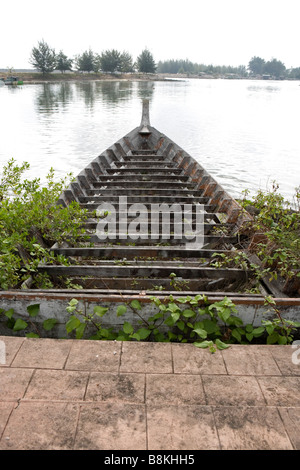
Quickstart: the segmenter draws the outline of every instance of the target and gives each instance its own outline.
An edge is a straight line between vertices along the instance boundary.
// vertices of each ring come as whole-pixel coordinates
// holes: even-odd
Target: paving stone
[[[207,404],[220,405],[237,405],[241,406],[245,405],[250,406],[261,405],[265,405],[265,400],[255,377],[249,376],[238,376],[212,375],[208,376],[203,374],[202,378]]]
[[[79,400],[83,400],[85,393],[89,375],[89,372],[83,372],[59,370],[36,370],[25,395],[25,399],[53,400],[68,400],[72,401]]]
[[[101,401],[135,403],[144,403],[145,399],[145,374],[122,374],[104,373],[92,372],[89,381],[86,394],[86,400]]]
[[[82,405],[78,423],[78,427],[76,435],[75,450],[146,450],[146,420],[145,405],[137,405],[114,403],[110,404],[101,404],[94,405],[90,404]]]
[[[300,411],[299,396],[300,386],[299,365],[291,360],[291,353],[297,350],[287,346],[251,346],[233,345],[228,349],[211,354],[208,350],[200,350],[190,344],[60,340],[1,337],[5,347],[5,363],[0,368],[0,450],[43,450],[95,449],[112,450],[168,450],[243,449],[263,450],[300,449],[299,434]]]
[[[220,448],[218,437],[211,408],[207,406],[195,405],[188,406],[184,405],[174,406],[170,405],[147,405],[148,448],[151,450],[178,450],[215,450]]]
[[[78,412],[78,406],[71,403],[33,402],[22,402],[13,410],[0,442],[0,450],[71,450],[73,446]]]
[[[171,344],[167,343],[127,342],[123,342],[120,371],[123,372],[152,373],[171,373],[173,370],[172,365]]]
[[[221,351],[217,350],[213,355],[208,349],[200,349],[191,344],[172,344],[172,350],[174,365],[174,373],[191,374],[225,374],[227,373]]]
[[[16,404],[15,402],[0,402],[0,436],[1,436],[4,430],[9,417],[13,409]]]
[[[5,400],[9,401],[13,400],[17,400],[22,399],[24,395],[27,388],[30,380],[33,373],[33,369],[9,368],[0,368],[0,400],[4,401]]]
[[[300,408],[291,407],[289,408],[277,407],[287,432],[295,450],[300,450]]]
[[[227,368],[228,374],[233,375],[281,375],[281,372],[276,363],[270,351],[270,346],[260,345],[234,345],[227,349],[221,351]]]
[[[289,406],[300,406],[300,377],[292,377],[289,376],[285,377],[258,377],[257,379],[260,385],[265,398],[268,405]]]
[[[270,407],[218,407],[214,408],[214,415],[222,450],[292,450],[292,445],[276,408]]]
[[[270,351],[280,370],[283,375],[300,375],[300,344],[296,344],[292,345],[284,345],[282,346],[278,345],[270,347]]]
[[[24,338],[18,337],[12,337],[0,336],[0,367],[2,366],[6,366],[6,367],[10,366],[13,360],[24,340]]]
[[[70,350],[72,342],[71,340],[63,340],[43,338],[44,339],[36,338],[26,338],[23,342],[15,358],[12,363],[12,367],[50,368],[62,369],[64,366]]]
[[[65,367],[66,369],[81,370],[112,372],[118,372],[119,369],[120,355],[122,343],[113,341],[103,341],[84,340],[80,341],[74,341]]]
[[[182,376],[175,374],[148,374],[146,377],[146,400],[147,404],[169,404],[176,405],[183,404],[187,405],[198,404],[206,404],[201,377],[193,375],[186,375]]]

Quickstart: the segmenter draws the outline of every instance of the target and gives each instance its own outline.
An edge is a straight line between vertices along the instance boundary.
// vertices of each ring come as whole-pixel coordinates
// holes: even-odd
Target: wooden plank
[[[193,183],[183,182],[181,183],[177,181],[161,180],[149,180],[149,181],[133,179],[129,181],[119,181],[117,180],[111,181],[95,182],[93,185],[93,189],[97,191],[97,188],[103,188],[103,187],[107,188],[111,187],[116,188],[143,188],[159,189],[163,187],[164,188],[177,189],[179,190],[184,189],[193,189],[196,185]],[[92,190],[92,188],[88,189]]]
[[[174,203],[191,204],[195,204],[195,203],[204,205],[208,203],[209,198],[205,197],[195,197],[191,198],[190,196],[155,196],[157,195],[150,196],[145,195],[141,196],[128,196],[127,199],[128,203],[168,203],[171,207]],[[117,196],[112,196],[108,195],[106,196],[82,196],[78,198],[79,202],[86,204],[90,202],[104,202],[106,201],[111,203],[120,201]]]
[[[202,191],[177,187],[176,189],[172,189],[152,188],[146,190],[142,187],[139,188],[134,186],[134,182],[132,182],[131,187],[115,188],[117,187],[109,188],[87,189],[86,191],[87,197],[92,197],[104,195],[123,195],[142,196],[146,197],[152,195],[165,197],[166,196],[170,197],[172,195],[176,196],[177,200],[179,197],[190,198],[201,197]],[[205,201],[209,200],[205,197]]]
[[[91,185],[97,185],[107,181],[131,181],[132,179],[136,180],[137,176],[137,175],[133,173],[132,174],[124,175],[113,175],[115,174],[107,175],[103,175],[99,176],[96,180],[91,183]],[[170,174],[172,175],[167,175],[167,179],[165,179],[157,178],[157,175],[154,175],[155,177],[155,181],[163,182],[168,181],[180,182],[189,181],[191,177],[184,175],[174,175]],[[150,173],[149,175],[145,174],[139,174],[138,176],[141,176],[141,181],[151,181],[153,180],[148,178],[153,178],[152,174]],[[166,176],[164,175],[160,175],[164,177]]]
[[[152,266],[148,267],[142,266],[122,266],[118,265],[106,266],[78,265],[67,266],[51,265],[40,265],[37,269],[41,272],[46,272],[50,275],[63,276],[87,276],[110,277],[118,278],[121,277],[148,277],[153,278],[160,277],[167,278],[173,273],[175,273],[177,277],[181,277],[184,279],[195,279],[200,278],[217,279],[221,277],[234,280],[246,280],[246,273],[244,270],[231,268],[225,269],[205,268],[189,267],[188,269],[184,267],[172,267]]]
[[[183,260],[189,258],[211,258],[214,253],[225,254],[230,254],[231,252],[226,250],[194,249],[178,249],[175,247],[124,247],[116,246],[112,247],[81,247],[77,248],[75,247],[55,248],[50,250],[56,255],[59,254],[66,256],[74,256],[100,258],[109,258],[118,259],[126,257],[126,258],[131,259],[141,257],[151,258],[156,257],[160,259],[170,259],[179,257]]]

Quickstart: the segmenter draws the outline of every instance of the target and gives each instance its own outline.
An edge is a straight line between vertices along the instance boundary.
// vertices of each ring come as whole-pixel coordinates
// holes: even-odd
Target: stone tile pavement
[[[87,341],[23,338],[1,336],[0,341],[0,450],[178,450],[300,450],[300,351],[290,346],[253,346],[233,345],[228,349],[211,354],[208,350],[201,350],[190,344]]]

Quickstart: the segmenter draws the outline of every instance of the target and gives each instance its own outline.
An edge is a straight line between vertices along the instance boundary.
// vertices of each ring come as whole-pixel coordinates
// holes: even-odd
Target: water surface
[[[26,177],[39,176],[43,182],[51,166],[59,177],[71,172],[75,175],[104,150],[140,124],[142,98],[150,98],[150,119],[152,125],[167,135],[194,157],[235,197],[240,197],[243,190],[248,189],[253,193],[260,189],[270,188],[272,181],[276,180],[283,194],[292,201],[295,187],[300,185],[299,157],[300,153],[299,111],[300,107],[300,87],[298,81],[192,80],[182,81],[150,82],[110,81],[96,81],[27,85],[14,88],[6,86],[0,87],[0,127],[1,131],[0,146],[0,162],[2,166],[12,156],[18,161],[28,161],[31,167]]]

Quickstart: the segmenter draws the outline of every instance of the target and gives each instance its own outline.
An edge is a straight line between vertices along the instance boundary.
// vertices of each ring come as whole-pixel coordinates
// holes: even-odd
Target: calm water
[[[197,80],[175,81],[168,82],[83,82],[29,85],[15,88],[0,86],[0,162],[2,166],[12,156],[18,161],[28,161],[31,167],[26,177],[39,176],[43,182],[50,167],[54,168],[58,177],[64,176],[69,172],[76,174],[105,149],[141,123],[141,99],[150,98],[150,120],[152,125],[167,135],[194,157],[235,197],[241,196],[241,192],[247,188],[253,193],[258,189],[268,189],[275,179],[280,186],[280,191],[292,201],[295,187],[300,185],[299,159],[300,155],[299,111],[300,107],[300,87],[298,82],[231,80]]]

